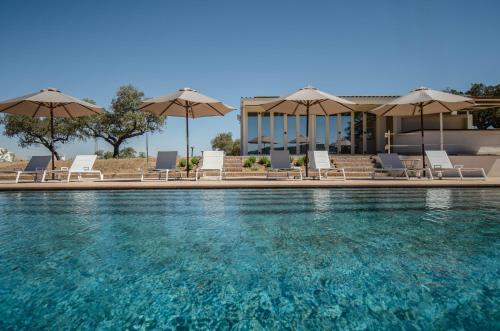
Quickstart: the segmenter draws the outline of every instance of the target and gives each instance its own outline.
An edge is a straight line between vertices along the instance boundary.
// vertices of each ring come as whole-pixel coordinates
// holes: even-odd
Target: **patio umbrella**
[[[470,98],[434,90],[424,87],[419,87],[406,95],[395,99],[390,102],[372,110],[373,113],[380,116],[420,116],[421,130],[421,148],[423,169],[425,166],[425,155],[424,132],[424,124],[423,119],[425,114],[449,113],[474,106],[475,104],[474,100]]]
[[[272,112],[284,113],[294,115],[307,115],[306,136],[309,137],[309,115],[329,115],[355,111],[355,103],[351,101],[326,93],[310,86],[307,86],[291,94],[273,101],[261,105],[267,112],[274,111]],[[306,146],[306,178],[308,175],[308,170],[307,153],[309,145],[308,143]]]
[[[185,117],[186,123],[186,140],[187,170],[187,177],[189,177],[189,118],[195,119],[199,117],[222,116],[235,109],[220,101],[204,95],[190,88],[184,88],[175,92],[159,97],[146,100],[140,104],[139,110],[149,112],[159,116],[164,116]]]
[[[34,117],[50,117],[51,144],[52,148],[54,144],[54,117],[72,118],[98,114],[104,110],[100,107],[92,104],[64,94],[54,88],[47,88],[35,93],[26,95],[16,98],[0,102],[0,113],[6,113]],[[52,151],[52,170],[55,170],[54,154]]]
[[[298,137],[288,141],[289,143],[294,144],[307,144],[308,142],[308,141],[307,137],[301,134],[300,133]],[[319,143],[319,141],[316,141],[316,143]]]

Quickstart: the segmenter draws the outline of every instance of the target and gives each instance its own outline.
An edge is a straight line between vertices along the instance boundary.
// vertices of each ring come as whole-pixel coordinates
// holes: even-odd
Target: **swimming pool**
[[[0,193],[0,329],[18,328],[145,329],[373,329],[388,328],[413,330],[444,329],[500,329],[500,189],[434,189],[331,189],[80,191]]]

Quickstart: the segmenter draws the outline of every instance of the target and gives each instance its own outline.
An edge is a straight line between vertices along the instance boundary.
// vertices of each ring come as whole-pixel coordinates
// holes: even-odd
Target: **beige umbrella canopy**
[[[220,101],[204,95],[190,88],[184,88],[175,92],[156,98],[148,99],[141,103],[139,110],[149,112],[159,116],[164,116],[185,117],[186,121],[186,144],[187,166],[187,175],[189,178],[189,118],[193,118],[216,116],[223,116],[235,109]]]
[[[270,111],[295,115],[307,115],[306,136],[309,137],[309,115],[329,115],[355,111],[356,104],[353,102],[327,93],[310,86],[307,86],[295,92],[271,102],[267,103],[261,105],[265,111],[271,112]],[[306,144],[306,178],[308,175],[307,154],[308,146]]]
[[[16,98],[0,102],[0,113],[7,113],[15,115],[20,115],[34,117],[49,117],[51,130],[51,143],[53,147],[54,131],[54,117],[59,117],[72,118],[98,114],[104,110],[100,107],[92,104],[64,94],[54,88],[47,88],[35,93],[26,95]],[[54,154],[52,151],[52,169],[55,170],[54,158]]]
[[[423,168],[425,168],[425,156],[424,133],[424,127],[423,116],[427,114],[448,113],[471,107],[475,104],[474,100],[470,98],[430,89],[426,87],[419,87],[406,95],[395,99],[383,105],[372,110],[373,113],[380,116],[415,116],[419,115],[421,120],[421,143]]]

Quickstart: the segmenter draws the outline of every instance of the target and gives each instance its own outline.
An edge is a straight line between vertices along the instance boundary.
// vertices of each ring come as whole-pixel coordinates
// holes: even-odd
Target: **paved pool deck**
[[[257,188],[351,188],[355,187],[366,188],[378,187],[385,188],[389,187],[400,188],[431,187],[495,187],[500,188],[500,177],[496,177],[485,180],[468,179],[462,180],[447,179],[437,180],[402,180],[384,179],[370,180],[366,179],[354,180],[304,180],[300,181],[296,180],[276,180],[254,179],[249,180],[235,179],[218,181],[216,180],[202,180],[198,181],[186,180],[174,180],[166,182],[142,182],[135,180],[95,181],[69,182],[55,182],[36,183],[30,182],[10,183],[6,182],[0,183],[0,191],[52,190],[115,190],[138,189],[229,189],[246,188],[250,189]]]

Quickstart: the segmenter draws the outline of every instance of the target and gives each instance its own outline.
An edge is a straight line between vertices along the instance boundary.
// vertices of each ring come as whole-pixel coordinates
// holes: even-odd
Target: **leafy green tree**
[[[500,128],[500,107],[487,109],[472,112],[474,120],[475,125],[480,129],[486,129],[490,127]],[[468,91],[464,92],[452,89],[447,89],[446,92],[462,95],[466,95],[474,97],[500,97],[500,84],[496,85],[487,85],[480,83],[473,83]]]
[[[228,155],[240,155],[240,142],[239,138],[233,141],[232,133],[227,132],[225,133],[221,133],[217,134],[215,138],[211,140],[212,149],[222,150]]]
[[[476,126],[480,129],[486,129],[492,127],[496,128],[500,128],[500,108],[492,108],[490,109],[486,109],[473,112],[474,122]],[[500,84],[496,85],[490,85],[490,86],[480,83],[476,83],[471,85],[471,87],[465,94],[475,97],[500,97]]]
[[[74,140],[82,137],[79,132],[80,125],[78,120],[66,118],[54,118],[54,140],[51,144],[50,121],[48,118],[35,118],[24,116],[6,114],[0,121],[4,126],[4,134],[9,137],[14,137],[18,139],[19,146],[24,148],[34,145],[41,145],[45,147],[51,152],[53,152],[58,161],[61,157],[57,151],[57,145],[65,144]]]
[[[124,147],[120,152],[119,157],[122,158],[135,158],[136,156],[136,152],[134,148],[130,147]]]
[[[83,135],[87,137],[100,138],[113,146],[113,159],[120,156],[120,146],[129,139],[142,135],[146,132],[156,132],[161,130],[165,122],[165,119],[137,110],[145,93],[130,85],[120,86],[111,104],[111,109],[106,111],[99,115],[91,116],[81,120],[81,130]]]

